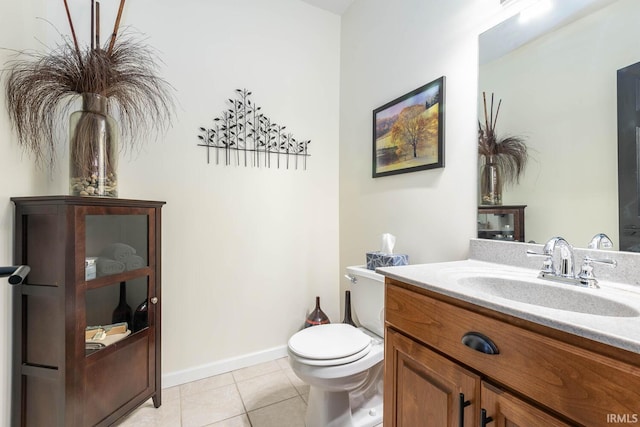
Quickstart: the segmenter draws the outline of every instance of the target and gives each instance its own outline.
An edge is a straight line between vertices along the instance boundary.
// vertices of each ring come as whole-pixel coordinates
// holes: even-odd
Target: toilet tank
[[[351,282],[350,285],[352,309],[360,325],[370,331],[381,337],[384,337],[384,276],[362,266],[352,266],[346,268],[347,276]]]

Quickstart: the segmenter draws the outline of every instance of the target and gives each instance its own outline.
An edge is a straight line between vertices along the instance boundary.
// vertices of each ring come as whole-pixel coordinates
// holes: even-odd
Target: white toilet
[[[351,281],[351,296],[352,308],[361,326],[357,328],[346,324],[336,323],[309,327],[293,335],[289,340],[288,349],[290,365],[297,376],[310,385],[310,392],[305,420],[307,427],[372,427],[382,423],[384,334],[383,330],[384,302],[384,276],[362,267],[347,267],[347,276]]]

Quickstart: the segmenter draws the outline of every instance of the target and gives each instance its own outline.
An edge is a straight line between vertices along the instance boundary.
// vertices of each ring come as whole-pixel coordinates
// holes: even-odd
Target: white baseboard
[[[287,356],[287,346],[285,345],[243,355],[236,357],[225,359],[183,370],[169,373],[162,375],[162,388],[167,388],[217,375],[261,363],[267,362]]]

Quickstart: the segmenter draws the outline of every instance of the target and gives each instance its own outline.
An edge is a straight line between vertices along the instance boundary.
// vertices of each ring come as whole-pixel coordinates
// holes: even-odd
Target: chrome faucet
[[[574,257],[574,253],[573,248],[563,237],[557,236],[550,239],[543,248],[543,252],[539,253],[531,250],[526,251],[528,256],[541,256],[545,258],[539,277],[544,278],[548,276],[556,277],[575,278]],[[560,251],[560,263],[555,262],[555,250],[557,246]]]
[[[539,256],[544,257],[543,265],[538,277],[540,278],[578,285],[587,287],[598,288],[597,281],[593,273],[593,268],[592,264],[596,263],[608,265],[614,268],[617,264],[615,260],[605,259],[595,259],[585,255],[580,273],[576,275],[575,273],[574,252],[573,247],[563,238],[558,236],[552,238],[544,245],[542,253],[536,252],[531,250],[527,250],[527,256]],[[559,250],[560,254],[559,263],[555,261],[556,246]]]
[[[613,243],[607,235],[603,233],[598,233],[593,237],[588,245],[588,249],[599,249],[608,250],[613,248]]]

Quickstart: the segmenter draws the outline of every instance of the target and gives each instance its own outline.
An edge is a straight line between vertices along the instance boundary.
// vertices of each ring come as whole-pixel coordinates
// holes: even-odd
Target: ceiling
[[[521,17],[523,11],[521,8],[518,15],[512,16],[488,31],[479,35],[480,51],[479,61],[481,65],[496,59],[543,34],[568,23],[598,9],[611,4],[614,0],[554,0],[549,2],[552,6],[550,11],[539,18],[524,23]],[[528,2],[512,0],[502,2],[507,6],[521,3],[530,5],[536,2]]]
[[[336,14],[341,16],[355,0],[300,0],[309,4]]]

